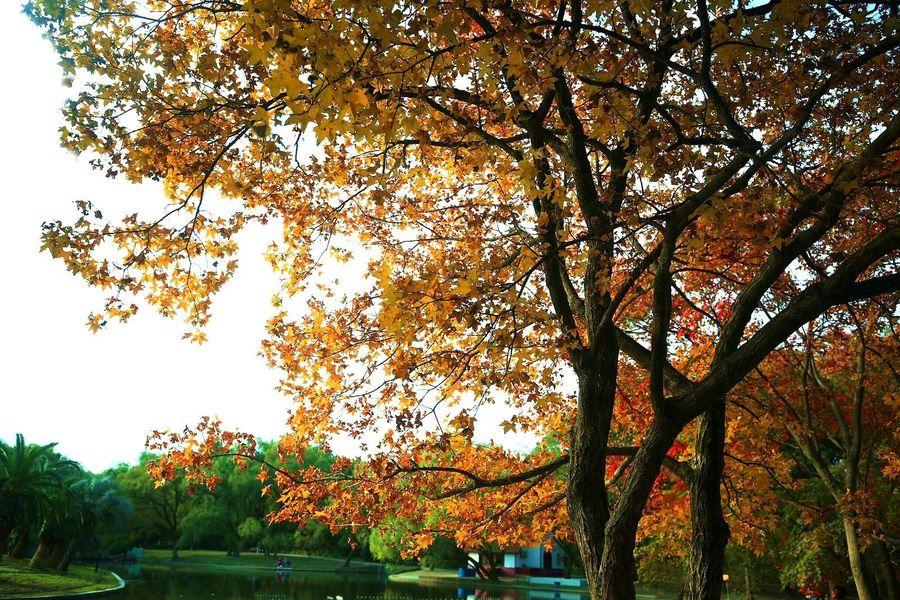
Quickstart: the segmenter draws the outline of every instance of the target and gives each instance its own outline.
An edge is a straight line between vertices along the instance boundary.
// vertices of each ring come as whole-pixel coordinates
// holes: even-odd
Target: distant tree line
[[[183,549],[219,550],[235,557],[242,552],[293,553],[395,563],[415,563],[401,554],[402,540],[420,525],[397,517],[376,530],[346,528],[335,531],[319,521],[270,523],[268,516],[275,511],[279,489],[263,490],[270,480],[260,470],[273,467],[295,474],[312,467],[329,473],[338,457],[313,446],[307,449],[301,462],[280,459],[275,443],[259,443],[255,461],[237,462],[225,456],[216,460],[213,471],[219,482],[213,489],[200,485],[195,488],[181,476],[161,484],[150,477],[147,468],[154,455],[143,454],[136,465],[123,464],[95,475],[55,451],[55,444],[29,444],[18,434],[11,445],[0,441],[0,554],[29,559],[32,567],[65,571],[74,558],[122,557],[134,547],[170,550],[172,559]],[[843,539],[842,517],[822,480],[797,462],[791,470],[792,488],[779,493],[777,513],[769,524],[786,543],[752,550],[738,544],[729,548],[726,563],[733,590],[829,590],[838,594],[852,586],[847,549]],[[683,532],[674,530],[645,537],[638,548],[640,580],[680,585],[689,560],[678,548],[684,541]],[[455,568],[468,564],[467,555],[448,537],[437,536],[427,551],[416,559],[422,568]],[[880,574],[883,548],[871,543],[862,554],[863,567],[875,586],[881,588],[886,581]],[[479,574],[491,577],[491,566],[503,565],[504,549],[493,542],[477,549],[483,558]],[[577,545],[556,539],[568,557],[565,576],[584,576]],[[886,488],[885,523],[897,523],[898,497]],[[821,520],[810,522],[809,511],[817,512]]]
[[[270,554],[293,552],[311,555],[400,563],[405,561],[384,534],[371,535],[367,529],[334,531],[315,520],[299,526],[295,523],[270,523],[267,517],[275,508],[277,490],[263,495],[264,478],[259,475],[263,462],[296,472],[311,465],[328,471],[336,457],[317,448],[308,448],[301,463],[283,464],[273,443],[260,443],[258,453],[260,460],[239,464],[224,456],[216,462],[215,473],[221,482],[212,490],[205,486],[192,487],[183,477],[160,485],[147,474],[147,464],[154,455],[143,454],[136,465],[122,464],[95,475],[55,451],[55,444],[28,444],[20,433],[11,446],[0,440],[0,558],[4,553],[17,558],[29,558],[32,567],[65,571],[74,557],[122,557],[133,548],[167,548],[176,559],[180,549],[221,550],[232,557],[248,551]],[[423,564],[433,567],[457,567],[465,563],[465,555],[447,538],[439,538],[433,550],[423,557]]]

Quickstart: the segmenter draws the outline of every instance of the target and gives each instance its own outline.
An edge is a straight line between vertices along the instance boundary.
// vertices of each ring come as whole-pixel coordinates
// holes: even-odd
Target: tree
[[[239,527],[248,518],[263,519],[267,513],[266,507],[267,499],[261,494],[263,486],[259,476],[259,464],[250,466],[227,459],[220,459],[213,465],[213,474],[217,483],[213,486],[202,488],[200,492],[204,496],[201,500],[202,505],[209,507],[210,513],[218,515],[218,526],[216,530],[229,553],[236,556],[240,553],[242,542]]]
[[[118,474],[116,478],[124,493],[133,503],[135,511],[135,524],[144,531],[140,532],[142,538],[165,542],[171,550],[172,559],[178,558],[178,544],[182,534],[182,527],[185,519],[195,502],[189,491],[189,485],[182,479],[170,481],[158,486],[146,473],[147,466],[150,456],[145,454],[141,458],[139,464],[129,468]]]
[[[297,528],[293,535],[293,546],[299,552],[314,556],[338,556],[347,554],[347,546],[340,539],[333,535],[326,526],[315,521],[309,521],[303,527]]]
[[[29,563],[32,568],[48,568],[66,572],[72,559],[78,553],[85,550],[99,551],[99,537],[102,526],[122,526],[130,514],[131,506],[121,494],[117,485],[109,479],[79,472],[68,479],[52,500],[40,526],[37,548]]]
[[[755,417],[758,424],[738,433],[743,439],[739,460],[765,469],[772,479],[768,485],[781,488],[802,485],[806,479],[816,479],[823,492],[813,506],[835,515],[835,529],[842,529],[848,566],[859,598],[897,598],[897,580],[886,542],[892,538],[892,500],[895,484],[891,464],[897,461],[893,435],[897,429],[895,403],[898,383],[897,358],[897,321],[893,306],[880,305],[863,312],[853,308],[830,315],[831,319],[812,322],[790,345],[769,356],[746,385],[754,389],[745,395],[747,408]],[[871,547],[872,566],[884,588],[879,594],[864,567],[864,547]],[[789,478],[778,461],[786,461],[805,476]],[[828,530],[820,519],[811,533],[820,536]],[[808,500],[801,509],[810,510]]]
[[[237,532],[243,544],[244,548],[253,548],[259,545],[263,538],[265,531],[263,524],[257,519],[252,517],[247,517],[238,527]]]
[[[103,475],[90,475],[86,484],[85,495],[86,505],[80,528],[76,530],[74,539],[56,566],[58,570],[65,572],[76,553],[92,552],[97,553],[113,548],[125,550],[114,538],[131,523],[133,515],[133,504],[123,493],[115,478]]]
[[[451,538],[441,536],[436,538],[434,542],[431,546],[422,556],[420,563],[422,567],[430,570],[437,569],[456,569],[467,565],[467,555],[459,549]]]
[[[59,456],[53,449],[56,444],[38,445],[26,444],[22,434],[17,434],[14,445],[9,446],[0,442],[0,554],[5,550],[11,533],[15,527],[19,526],[19,535],[27,538],[31,528],[42,522],[54,497],[63,491],[64,482],[76,472],[77,468],[76,464]]]
[[[200,499],[190,512],[185,517],[178,542],[178,546],[182,548],[204,548],[225,550],[228,555],[239,554],[241,546],[241,540],[224,505],[216,502],[210,497],[205,497]]]
[[[399,563],[403,558],[399,552],[402,545],[400,536],[404,535],[406,528],[402,527],[393,526],[389,523],[386,527],[372,531],[369,536],[368,543],[368,547],[373,558],[378,561],[388,563]]]
[[[266,528],[261,541],[262,547],[267,554],[276,554],[294,550],[294,534],[297,527],[284,526],[280,527],[271,525]]]
[[[160,216],[132,215],[113,223],[84,201],[74,224],[46,223],[43,247],[91,284],[115,291],[88,323],[95,330],[133,315],[141,298],[165,315],[183,314],[200,343],[214,296],[236,268],[234,235],[246,222],[278,220],[281,236],[266,254],[284,282],[263,348],[269,362],[283,372],[281,388],[298,399],[284,451],[293,454],[338,432],[380,438],[369,461],[338,472],[279,473],[284,500],[279,518],[374,526],[388,515],[434,519],[410,544],[424,551],[437,531],[452,531],[460,546],[485,535],[497,543],[571,536],[578,544],[592,598],[633,600],[634,546],[647,501],[687,426],[700,417],[700,462],[693,482],[692,596],[718,599],[726,532],[719,512],[724,403],[734,388],[798,329],[835,306],[897,291],[897,221],[897,40],[891,3],[772,1],[749,5],[720,1],[373,3],[208,0],[137,4],[121,0],[33,0],[26,9],[54,44],[76,91],[65,112],[62,145],[84,153],[110,176],[165,180],[172,206]],[[154,469],[158,476],[171,475],[176,465],[197,472],[242,440],[205,423],[181,436],[154,436],[154,448],[172,450]],[[509,406],[503,430],[556,435],[564,450],[523,456],[473,444],[479,408],[492,401]],[[356,251],[368,259],[367,276],[349,281],[339,297],[327,281]],[[620,424],[624,395],[645,415]],[[224,199],[214,209],[211,188]]]

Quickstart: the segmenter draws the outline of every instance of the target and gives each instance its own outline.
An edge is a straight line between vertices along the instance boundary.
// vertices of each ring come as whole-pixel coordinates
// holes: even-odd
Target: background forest
[[[272,555],[288,553],[367,560],[393,564],[418,564],[423,568],[455,568],[466,564],[466,554],[450,539],[440,536],[418,560],[404,560],[399,551],[404,533],[415,525],[396,521],[379,531],[342,529],[335,532],[315,520],[303,524],[270,522],[280,492],[266,488],[267,468],[296,473],[311,467],[328,472],[337,458],[313,446],[305,451],[302,463],[283,463],[273,442],[259,443],[256,461],[240,462],[224,456],[215,461],[216,486],[196,488],[182,477],[160,484],[147,473],[153,454],[144,454],[136,465],[123,464],[100,473],[91,473],[54,451],[54,445],[30,445],[20,435],[11,446],[0,441],[0,550],[17,558],[30,557],[33,567],[66,571],[71,561],[131,559],[135,548],[164,549],[176,560],[180,550],[218,550],[233,557],[248,552]],[[730,544],[726,570],[734,575],[733,589],[814,593],[827,591],[840,592],[852,585],[841,519],[825,486],[812,472],[795,465],[791,471],[793,488],[800,493],[777,493],[779,509],[767,535],[784,541],[761,548],[753,544]],[[661,532],[645,537],[640,548],[640,575],[642,582],[680,585],[687,567],[687,547],[677,548],[674,542],[685,535],[688,525],[686,519],[680,531]],[[863,555],[873,584],[883,588],[887,583],[880,571],[888,544],[870,540]],[[684,514],[686,495],[683,486],[674,485],[667,490],[667,515]],[[575,557],[566,575],[583,577],[576,545],[557,539],[565,551]],[[491,545],[474,549],[487,554],[499,554],[503,549]],[[886,510],[897,512],[896,502],[887,502]],[[878,491],[890,495],[892,486]]]
[[[93,559],[99,554],[105,561],[128,557],[133,548],[169,549],[174,560],[181,549],[221,550],[225,555],[238,556],[243,552],[258,552],[270,555],[289,553],[368,560],[394,563],[403,562],[388,533],[344,530],[334,531],[313,520],[299,527],[296,523],[270,523],[266,517],[275,509],[276,494],[273,490],[263,495],[264,479],[260,474],[263,464],[296,471],[312,466],[329,470],[336,457],[313,447],[305,451],[303,464],[281,462],[272,443],[260,443],[258,455],[259,461],[242,465],[224,457],[216,461],[215,472],[221,482],[213,489],[190,486],[182,477],[159,486],[147,473],[147,464],[153,456],[145,453],[135,465],[123,464],[100,473],[91,473],[54,451],[54,445],[30,445],[19,435],[13,445],[0,444],[0,552],[19,558],[31,556],[33,566],[65,571],[73,558]],[[454,567],[463,565],[465,558],[447,539],[439,539],[420,561],[426,567]]]

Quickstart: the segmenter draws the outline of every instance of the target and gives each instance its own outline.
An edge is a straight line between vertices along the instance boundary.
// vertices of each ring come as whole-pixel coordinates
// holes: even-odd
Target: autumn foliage
[[[289,456],[341,434],[358,440],[366,460],[336,464],[330,472],[274,473],[281,495],[277,520],[318,519],[335,527],[408,523],[403,551],[415,554],[437,535],[453,535],[463,547],[544,542],[553,536],[577,542],[594,598],[632,598],[635,542],[680,527],[668,546],[691,554],[693,596],[717,598],[727,527],[718,512],[724,448],[745,462],[729,462],[748,489],[769,489],[768,471],[783,475],[787,458],[774,449],[792,435],[820,435],[784,419],[784,410],[811,385],[792,365],[798,355],[821,353],[835,373],[846,367],[839,340],[854,328],[847,305],[864,315],[868,358],[880,383],[862,393],[896,399],[895,391],[896,317],[890,310],[899,287],[897,20],[890,3],[823,2],[543,1],[382,2],[269,0],[32,0],[27,9],[53,42],[73,88],[61,140],[110,176],[164,181],[170,209],[108,223],[97,208],[84,202],[76,220],[47,223],[43,247],[91,284],[111,291],[108,303],[89,318],[92,329],[127,318],[143,303],[186,320],[192,339],[203,342],[213,296],[236,269],[236,235],[248,222],[270,223],[274,238],[266,257],[282,279],[261,351],[297,404],[280,451]],[[207,421],[176,435],[154,434],[150,447],[166,452],[155,468],[161,478],[180,468],[201,483],[214,454],[252,454],[252,440]],[[497,429],[536,441],[529,455],[478,442]],[[886,475],[896,476],[896,459],[879,445]],[[734,536],[753,546],[750,534],[734,526]],[[865,528],[860,518],[848,517],[853,532]]]

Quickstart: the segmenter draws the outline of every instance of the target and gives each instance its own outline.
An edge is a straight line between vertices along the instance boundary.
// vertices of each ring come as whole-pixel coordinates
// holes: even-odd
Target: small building
[[[508,547],[502,549],[502,560],[495,560],[496,569],[501,571],[502,576],[527,575],[561,575],[568,562],[568,557],[564,550],[554,541],[548,551],[546,545],[523,547]],[[471,561],[487,568],[491,562],[479,552],[469,551],[468,555]]]

